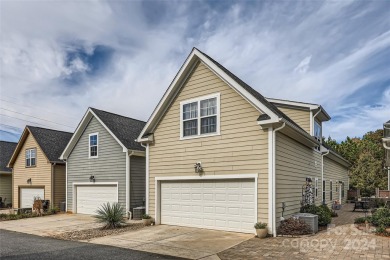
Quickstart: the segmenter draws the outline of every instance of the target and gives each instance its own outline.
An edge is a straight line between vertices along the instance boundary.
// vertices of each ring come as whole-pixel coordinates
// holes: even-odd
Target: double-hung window
[[[26,152],[25,157],[26,155],[26,167],[31,167],[36,166],[36,148],[31,148],[33,149],[27,149]]]
[[[208,96],[199,98],[187,101],[181,102],[181,132],[180,137],[185,139],[186,138],[206,136],[219,134],[219,116],[220,118],[219,103],[220,95],[218,94]]]
[[[98,156],[98,133],[94,133],[89,135],[89,158],[97,158]]]
[[[315,198],[319,197],[318,196],[318,178],[315,178]]]

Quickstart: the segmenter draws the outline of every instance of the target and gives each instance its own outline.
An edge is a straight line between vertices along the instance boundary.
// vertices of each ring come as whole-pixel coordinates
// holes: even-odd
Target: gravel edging
[[[84,240],[88,240],[94,238],[102,237],[112,235],[114,235],[130,231],[133,231],[141,229],[144,227],[143,223],[136,223],[132,224],[128,224],[116,229],[107,229],[97,228],[67,232],[66,232],[52,236],[52,237],[57,239],[75,241]]]

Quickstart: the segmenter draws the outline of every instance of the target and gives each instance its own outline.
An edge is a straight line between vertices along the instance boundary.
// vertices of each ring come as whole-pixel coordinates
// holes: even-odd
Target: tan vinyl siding
[[[12,175],[11,173],[7,173],[3,174],[0,173],[0,197],[2,197],[2,201],[6,203],[4,204],[12,203]]]
[[[313,185],[315,185],[315,178],[318,178],[318,196],[315,203],[320,206],[322,198],[321,179],[322,166],[321,161],[321,154],[303,145],[281,133],[277,132],[276,137],[276,159],[275,157],[276,171],[276,220],[278,223],[282,214],[282,202],[286,202],[286,208],[284,213],[284,217],[288,217],[292,214],[299,212],[301,206],[302,194],[302,187],[305,183],[306,177],[310,177],[313,181]]]
[[[348,182],[348,169],[340,164],[330,159],[325,156],[324,159],[324,178],[326,181],[326,202],[328,206],[332,206],[332,202],[330,199],[330,187],[329,183],[331,179],[333,183],[333,201],[338,200],[339,200],[340,190],[338,187],[338,192],[336,192],[336,186],[340,187],[339,181],[343,181],[344,183],[344,198],[342,202],[343,202],[347,199],[346,198],[348,187],[347,188]]]
[[[67,203],[67,211],[73,211],[73,183],[90,183],[89,179],[91,175],[95,175],[96,185],[100,182],[118,182],[118,201],[125,209],[126,203],[126,153],[124,152],[122,147],[114,138],[97,119],[93,117],[75,146],[67,161],[68,166],[67,173],[68,177],[67,196],[68,196]],[[98,158],[89,158],[89,134],[93,133],[98,133]]]
[[[131,209],[135,207],[141,206],[145,206],[145,188],[146,176],[145,165],[146,167],[145,157],[137,156],[131,156],[130,159],[130,207]]]
[[[296,109],[278,106],[279,111],[280,110],[296,123],[303,129],[308,133],[310,134],[310,111],[308,110]]]
[[[53,178],[54,186],[54,202],[53,206],[56,207],[60,208],[60,204],[61,202],[65,202],[65,194],[66,174],[66,169],[65,165],[58,165],[54,166],[54,174]]]
[[[268,132],[261,130],[257,122],[260,113],[242,97],[211,71],[205,65],[199,64],[165,114],[154,132],[155,144],[150,146],[149,155],[149,171],[150,175],[149,184],[149,214],[155,215],[155,177],[170,176],[196,176],[193,165],[197,162],[201,162],[206,176],[214,175],[239,174],[258,174],[258,220],[268,222]],[[180,140],[180,102],[191,99],[220,92],[220,129],[221,135],[184,140]]]
[[[16,159],[14,164],[13,175],[13,207],[18,209],[19,205],[19,187],[45,187],[45,200],[51,200],[51,166],[43,152],[31,134],[29,133]],[[36,148],[36,167],[26,167],[25,156],[25,149]],[[32,184],[27,184],[27,179],[31,178]]]

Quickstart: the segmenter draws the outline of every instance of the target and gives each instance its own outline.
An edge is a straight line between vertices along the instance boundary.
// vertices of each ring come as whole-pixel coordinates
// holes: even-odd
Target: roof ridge
[[[73,134],[72,132],[65,131],[53,129],[41,127],[29,125],[26,125],[27,128],[33,127],[31,128],[37,128],[47,130],[59,132]]]
[[[96,110],[110,114],[122,117],[129,119],[135,120],[138,121],[145,123],[146,123],[146,122],[139,119],[137,119],[130,117],[122,115],[107,111],[91,107],[89,107],[90,109],[95,110]]]

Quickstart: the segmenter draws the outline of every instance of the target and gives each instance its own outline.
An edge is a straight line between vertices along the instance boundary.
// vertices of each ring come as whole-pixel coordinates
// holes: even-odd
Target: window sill
[[[32,166],[25,166],[25,168],[34,168],[38,166],[34,165]]]
[[[221,135],[218,131],[218,133],[207,134],[192,136],[180,137],[180,140],[184,140],[195,139],[207,137],[219,136]]]
[[[98,156],[89,156],[89,159],[94,159],[98,158]]]

